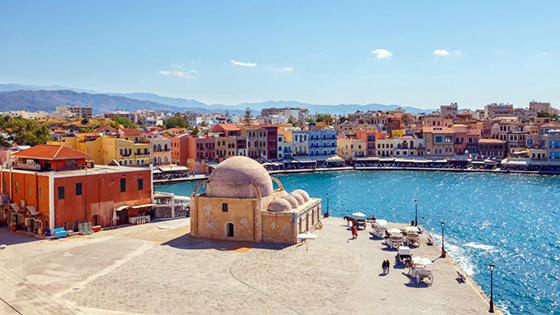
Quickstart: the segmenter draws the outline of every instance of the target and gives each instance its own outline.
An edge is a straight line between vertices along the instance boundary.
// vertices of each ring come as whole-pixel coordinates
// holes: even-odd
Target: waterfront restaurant
[[[128,223],[128,218],[150,208],[152,204],[152,169],[130,167],[110,166],[94,166],[91,161],[87,161],[91,156],[80,151],[61,145],[38,145],[13,155],[14,159],[10,168],[3,168],[0,174],[1,180],[2,205],[0,209],[0,220],[9,225],[16,224],[17,228],[39,234],[47,234],[56,227],[77,231],[80,223],[90,222],[94,225],[107,226],[119,223]]]
[[[199,184],[195,189],[191,197],[191,237],[249,241],[297,244],[297,234],[314,231],[320,225],[321,211],[321,199],[315,198],[310,198],[306,192],[300,189],[288,193],[284,188],[279,180],[270,176],[264,167],[254,160],[246,157],[231,157],[218,165],[211,174],[208,180]],[[206,185],[206,191],[199,194],[199,190]],[[272,183],[278,186],[275,190]]]

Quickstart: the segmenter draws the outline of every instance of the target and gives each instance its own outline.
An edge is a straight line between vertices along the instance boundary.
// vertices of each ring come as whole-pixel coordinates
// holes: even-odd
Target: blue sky
[[[195,99],[209,103],[229,104],[270,100],[292,100],[322,104],[355,103],[379,103],[430,108],[456,101],[460,107],[479,108],[490,102],[510,102],[526,108],[531,99],[560,103],[560,36],[560,1],[377,1],[72,1],[0,1],[0,82],[41,85],[61,85],[104,92],[149,92],[167,96]]]

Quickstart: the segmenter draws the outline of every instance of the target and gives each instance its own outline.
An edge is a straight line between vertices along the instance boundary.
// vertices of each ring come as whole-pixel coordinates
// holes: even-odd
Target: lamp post
[[[490,263],[489,266],[489,268],[491,272],[491,288],[490,305],[489,312],[492,313],[494,313],[494,309],[493,294],[493,272],[495,268],[495,265],[492,263]]]
[[[441,221],[442,233],[442,250],[441,257],[445,257],[446,253],[445,255],[444,238],[444,228],[445,224],[444,221]]]
[[[414,220],[415,224],[413,225],[417,226],[418,224],[418,200],[416,199],[414,199],[415,207],[415,222]]]
[[[329,193],[326,194],[327,198],[327,210],[326,217],[329,217]]]

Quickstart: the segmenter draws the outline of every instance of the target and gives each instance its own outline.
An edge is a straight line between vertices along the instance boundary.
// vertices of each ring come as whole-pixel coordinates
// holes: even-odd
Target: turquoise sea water
[[[440,241],[441,221],[445,221],[445,245],[448,252],[477,282],[488,295],[490,291],[490,274],[487,265],[492,262],[496,264],[495,279],[495,301],[507,314],[560,314],[560,176],[538,176],[503,174],[392,171],[353,171],[289,175],[276,175],[288,191],[300,188],[306,190],[311,196],[323,198],[323,208],[326,212],[326,193],[330,194],[329,208],[331,216],[341,217],[358,211],[394,222],[409,222],[414,219],[414,199],[418,199],[419,211],[419,223],[425,226]],[[198,183],[182,183],[173,185],[157,186],[156,190],[171,192],[181,195],[190,195]]]

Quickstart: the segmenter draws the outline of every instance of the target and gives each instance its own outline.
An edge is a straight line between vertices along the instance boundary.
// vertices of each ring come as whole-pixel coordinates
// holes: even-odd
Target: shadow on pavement
[[[190,250],[194,250],[213,249],[223,251],[240,251],[244,252],[254,248],[274,250],[280,250],[294,245],[290,244],[260,243],[245,241],[221,240],[212,239],[196,238],[191,237],[189,233],[188,233],[161,244],[163,246],[168,246],[179,249]]]

